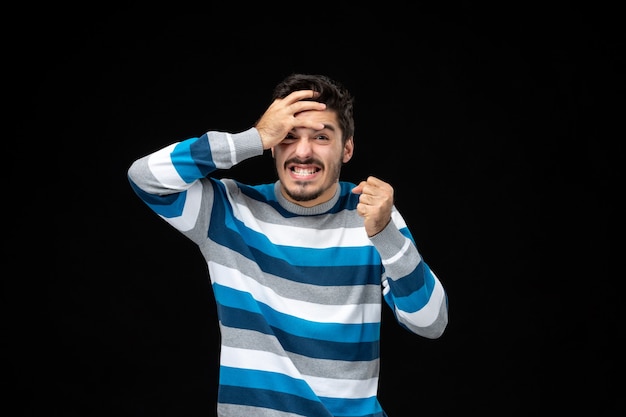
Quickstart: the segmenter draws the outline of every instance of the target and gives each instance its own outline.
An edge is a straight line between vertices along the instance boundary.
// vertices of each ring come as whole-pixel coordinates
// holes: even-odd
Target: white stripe
[[[319,396],[334,398],[367,398],[376,395],[378,377],[365,380],[339,379],[334,379],[304,375],[299,371],[288,357],[278,355],[271,352],[221,346],[220,365],[241,369],[246,369],[277,373],[306,381],[315,393]]]
[[[336,398],[366,398],[375,396],[378,384],[378,378],[373,378],[364,380],[342,379],[334,379],[309,376],[304,375],[304,378],[312,388],[316,395],[325,397]]]
[[[230,153],[230,157],[232,165],[234,165],[237,163],[236,156],[236,150],[234,142],[230,133],[227,133],[226,136],[228,142]]]
[[[382,260],[383,264],[384,265],[388,265],[393,263],[400,259],[408,251],[410,247],[410,243],[409,239],[405,238],[405,242],[403,246],[399,252],[390,258]]]
[[[397,210],[395,206],[394,206],[392,210],[392,219],[394,223],[398,229],[401,229],[407,226],[404,220]]]
[[[288,357],[278,355],[271,352],[245,349],[226,346],[221,347],[220,361],[221,365],[235,368],[257,370],[271,372],[277,372],[298,379],[302,379],[302,376],[293,363]]]
[[[200,211],[203,187],[201,181],[196,181],[187,191],[185,203],[183,208],[183,212],[180,216],[172,218],[161,217],[175,228],[183,232],[190,230],[194,227]]]
[[[383,296],[384,296],[390,291],[390,287],[387,278],[385,278],[381,280],[382,288],[383,288],[382,291]]]
[[[435,275],[435,285],[428,303],[421,309],[415,312],[411,313],[406,312],[396,309],[399,321],[405,324],[414,331],[420,328],[429,326],[437,319],[441,305],[444,301],[445,292],[441,283]]]
[[[332,247],[348,247],[371,246],[372,244],[367,235],[362,227],[354,228],[345,228],[325,229],[322,231],[312,228],[303,228],[265,222],[258,220],[247,206],[231,201],[232,204],[237,206],[235,216],[249,228],[257,232],[265,235],[272,243],[276,245],[313,248],[320,249]]]
[[[209,271],[215,283],[237,290],[251,293],[257,301],[268,305],[276,311],[312,322],[327,323],[357,324],[366,323],[379,323],[381,308],[380,304],[349,304],[329,305],[291,299],[279,295],[273,290],[260,284],[255,280],[245,275],[240,271],[223,266],[214,262],[208,262]]]
[[[149,157],[148,164],[151,172],[159,182],[165,187],[174,190],[181,191],[186,189],[189,185],[180,177],[173,164],[171,158],[171,153],[177,144],[172,144],[162,149],[161,149],[154,153]]]

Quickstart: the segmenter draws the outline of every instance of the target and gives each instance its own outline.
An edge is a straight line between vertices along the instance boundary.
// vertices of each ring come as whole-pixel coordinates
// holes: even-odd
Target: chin
[[[285,193],[291,200],[299,202],[306,202],[314,200],[321,195],[321,191],[318,189],[313,189],[305,184],[304,186],[296,184],[295,186],[289,187],[285,187]]]

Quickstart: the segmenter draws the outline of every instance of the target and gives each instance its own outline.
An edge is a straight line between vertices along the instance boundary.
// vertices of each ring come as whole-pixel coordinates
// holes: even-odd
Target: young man
[[[378,400],[379,350],[382,299],[392,308],[398,323],[409,331],[432,340],[441,336],[448,323],[447,296],[441,283],[421,257],[406,223],[395,207],[392,186],[372,176],[357,185],[340,181],[341,166],[352,159],[354,148],[353,97],[342,85],[322,75],[292,74],[275,87],[274,100],[252,128],[238,133],[210,131],[198,137],[182,140],[135,161],[128,171],[130,184],[140,198],[162,218],[198,245],[207,263],[218,312],[221,337],[218,415],[234,417],[291,416],[386,416]],[[272,184],[248,185],[229,179],[210,177],[218,169],[227,169],[248,158],[262,155],[268,148],[274,157],[278,180]]]

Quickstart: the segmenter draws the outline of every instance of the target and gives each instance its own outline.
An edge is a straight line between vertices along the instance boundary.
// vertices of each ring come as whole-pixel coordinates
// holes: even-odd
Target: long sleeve
[[[372,242],[380,253],[385,272],[382,282],[385,301],[392,308],[398,322],[410,331],[427,338],[435,339],[442,335],[448,323],[448,314],[447,295],[441,282],[421,256],[403,219],[394,207],[392,215],[392,221],[382,232],[371,238]]]
[[[209,183],[202,184],[199,180],[219,169],[227,169],[246,159],[263,154],[260,137],[254,127],[243,132],[234,134],[213,131],[196,138],[192,138],[171,144],[133,162],[128,171],[128,178],[133,189],[142,200],[155,212],[178,230],[185,232],[193,228],[199,215],[202,187]]]

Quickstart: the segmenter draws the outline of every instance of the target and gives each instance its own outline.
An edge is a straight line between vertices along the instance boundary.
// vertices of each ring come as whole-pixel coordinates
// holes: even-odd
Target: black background
[[[20,84],[20,104],[26,105],[15,120],[27,152],[11,186],[22,187],[35,201],[27,215],[35,230],[23,247],[20,272],[43,267],[45,274],[22,273],[4,283],[11,348],[9,382],[17,391],[18,415],[81,416],[213,416],[215,410],[219,338],[214,302],[200,251],[140,203],[128,185],[125,172],[133,160],[171,142],[214,130],[239,131],[249,128],[268,105],[272,87],[290,72],[324,73],[344,83],[356,96],[355,158],[344,168],[343,179],[355,182],[374,174],[395,186],[396,205],[407,221],[425,259],[440,277],[449,294],[450,324],[440,340],[425,340],[400,329],[386,310],[383,327],[380,400],[390,416],[524,415],[544,411],[589,411],[598,416],[624,413],[624,398],[612,381],[622,379],[620,347],[624,337],[620,266],[614,261],[619,243],[616,198],[623,196],[621,173],[624,112],[624,34],[617,10],[560,3],[550,6],[516,5],[481,7],[464,2],[454,6],[312,6],[303,10],[241,6],[181,15],[95,14],[73,19],[36,18],[23,28],[37,34],[20,61],[28,80]],[[272,162],[266,155],[239,165],[228,174],[246,182],[274,181]],[[31,160],[39,180],[24,181]]]

